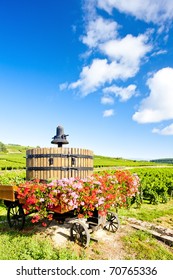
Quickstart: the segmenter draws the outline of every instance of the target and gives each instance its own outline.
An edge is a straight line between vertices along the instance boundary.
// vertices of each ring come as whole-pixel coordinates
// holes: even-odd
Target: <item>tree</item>
[[[1,141],[0,143],[0,152],[2,152],[6,153],[7,151],[7,147],[6,149],[5,143],[4,145]]]

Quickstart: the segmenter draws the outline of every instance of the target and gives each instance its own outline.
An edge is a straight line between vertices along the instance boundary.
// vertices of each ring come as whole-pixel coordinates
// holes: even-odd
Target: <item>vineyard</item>
[[[21,170],[26,168],[26,152],[28,149],[32,149],[32,147],[27,146],[27,147],[19,145],[11,144],[6,145],[1,142],[0,143],[0,171],[11,170]],[[166,166],[171,166],[172,162],[169,163],[165,161],[163,162],[157,161],[159,162],[147,161],[137,160],[133,160],[115,157],[109,157],[97,155],[94,155],[94,168],[97,169],[101,168],[128,167],[133,167],[154,166],[161,166],[159,165]]]
[[[131,230],[126,223],[126,218],[131,217],[141,220],[162,224],[169,228],[173,228],[173,209],[172,205],[173,201],[173,168],[170,164],[169,167],[163,166],[162,167],[156,166],[147,166],[143,163],[135,162],[130,167],[130,161],[121,159],[117,159],[95,156],[95,166],[94,173],[103,174],[102,167],[110,166],[113,168],[107,168],[106,173],[112,173],[117,169],[122,169],[123,167],[133,174],[138,174],[140,181],[139,193],[133,198],[127,198],[127,209],[123,208],[118,209],[119,215],[121,222],[120,235],[115,235],[115,238],[116,246],[123,246],[122,255],[116,255],[122,251],[113,250],[112,244],[100,242],[92,245],[90,249],[83,251],[75,250],[72,244],[65,247],[55,248],[52,244],[50,238],[43,238],[35,228],[30,225],[30,218],[26,227],[26,231],[18,233],[14,231],[10,230],[6,222],[6,208],[0,200],[0,230],[1,234],[0,243],[4,245],[0,247],[0,259],[102,259],[109,258],[111,252],[114,259],[167,259],[169,260],[173,258],[173,252],[171,247],[169,248],[160,243],[151,236],[144,232]],[[26,182],[25,157],[25,151],[16,153],[14,149],[13,153],[0,154],[0,184],[18,185]],[[3,158],[6,163],[6,168],[3,170],[2,168]],[[105,250],[110,253],[107,257]],[[117,162],[122,163],[118,166]]]
[[[140,169],[134,169],[131,171],[137,173],[140,179],[140,183],[141,187],[140,192],[141,190],[141,198],[142,200],[146,200],[151,204],[166,203],[173,195],[173,168],[144,168]]]
[[[23,147],[25,146],[11,144],[5,145],[1,142],[0,143],[0,170],[4,171],[5,170],[12,170],[25,169],[26,167],[26,150],[30,148],[28,147]]]

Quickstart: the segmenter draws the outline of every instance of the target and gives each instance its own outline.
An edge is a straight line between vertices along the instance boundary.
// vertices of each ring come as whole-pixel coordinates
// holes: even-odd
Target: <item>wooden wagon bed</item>
[[[9,201],[14,202],[16,199],[15,194],[16,188],[16,186],[6,185],[0,185],[0,199]]]

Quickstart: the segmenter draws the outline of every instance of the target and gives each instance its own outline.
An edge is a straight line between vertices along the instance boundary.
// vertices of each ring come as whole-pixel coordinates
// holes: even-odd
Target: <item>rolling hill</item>
[[[26,169],[26,150],[34,148],[34,147],[27,146],[23,146],[18,144],[4,144],[0,142],[2,147],[3,144],[3,152],[1,148],[0,150],[0,170],[22,169]],[[173,159],[163,159],[147,161],[137,160],[133,160],[116,157],[110,157],[99,155],[94,155],[94,168],[111,167],[126,167],[133,166],[131,167],[150,166],[165,165],[169,165],[173,164]]]

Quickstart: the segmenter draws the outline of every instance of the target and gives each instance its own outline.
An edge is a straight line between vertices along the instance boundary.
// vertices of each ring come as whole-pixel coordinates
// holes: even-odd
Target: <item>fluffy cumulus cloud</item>
[[[109,87],[104,88],[103,91],[106,94],[112,94],[117,97],[119,97],[122,102],[126,101],[137,94],[136,91],[136,85],[132,84],[126,87],[119,87],[114,85]]]
[[[117,35],[118,24],[114,21],[105,19],[99,16],[88,22],[86,29],[86,35],[84,35],[81,39],[84,44],[91,48],[96,47],[101,43],[105,42],[116,37]]]
[[[116,62],[117,61],[113,61],[109,63],[107,59],[94,59],[91,65],[89,66],[85,66],[82,71],[80,75],[80,79],[75,82],[70,84],[69,87],[71,89],[80,89],[81,92],[83,96],[85,96],[92,92],[96,91],[99,87],[104,86],[105,83],[112,83],[113,80],[120,79],[126,79],[133,76],[135,74],[134,73],[133,69],[129,66],[125,64],[121,64]],[[131,86],[130,88],[129,86],[128,91],[132,91]]]
[[[80,79],[75,82],[70,84],[69,87],[71,89],[80,89],[81,92],[83,96],[85,96],[90,93],[95,91],[100,87],[104,85],[107,82],[112,83],[113,79],[121,77],[123,74],[121,70],[116,63],[117,62],[113,62],[109,63],[107,59],[94,59],[91,65],[89,66],[85,66],[80,74]]]
[[[97,4],[99,8],[103,9],[110,14],[111,14],[114,8],[119,10],[121,12],[134,16],[138,19],[143,20],[147,22],[152,22],[156,24],[161,25],[164,23],[173,19],[173,1],[171,0],[140,0],[128,0],[128,4],[126,0],[98,0]]]
[[[105,54],[111,58],[112,59],[116,59],[114,60],[121,61],[122,59],[122,63],[127,63],[128,60],[131,65],[133,60],[135,63],[139,63],[140,59],[148,52],[151,50],[151,47],[148,43],[147,45],[148,37],[146,34],[142,35],[140,35],[136,37],[130,34],[129,34],[123,38],[120,39],[110,40],[105,43],[100,45],[100,48],[103,52]]]
[[[111,83],[118,79],[124,80],[129,78],[134,77],[139,70],[142,60],[148,52],[152,49],[151,45],[147,43],[148,39],[147,34],[143,35],[136,36],[128,35],[122,39],[110,40],[104,43],[99,43],[99,50],[107,57],[104,59],[94,59],[91,64],[91,65],[83,67],[83,68],[80,74],[80,78],[75,82],[71,83],[69,86],[70,89],[79,89],[84,96],[90,93],[95,91],[106,83]],[[90,40],[91,45],[98,43],[98,38],[96,41]]]
[[[167,67],[160,70],[154,74],[152,78],[148,79],[147,84],[150,90],[150,93],[148,97],[142,100],[139,109],[133,116],[133,120],[137,121],[139,123],[154,123],[173,119],[173,68],[171,68]]]
[[[100,48],[105,55],[106,55],[112,60],[116,61],[119,66],[121,66],[123,73],[125,69],[126,71],[126,76],[127,78],[132,77],[138,72],[142,60],[149,51],[151,51],[152,47],[151,45],[147,43],[148,41],[148,37],[145,33],[145,35],[140,35],[136,37],[131,35],[132,34],[128,34],[128,35],[121,39],[111,40],[101,45]]]

